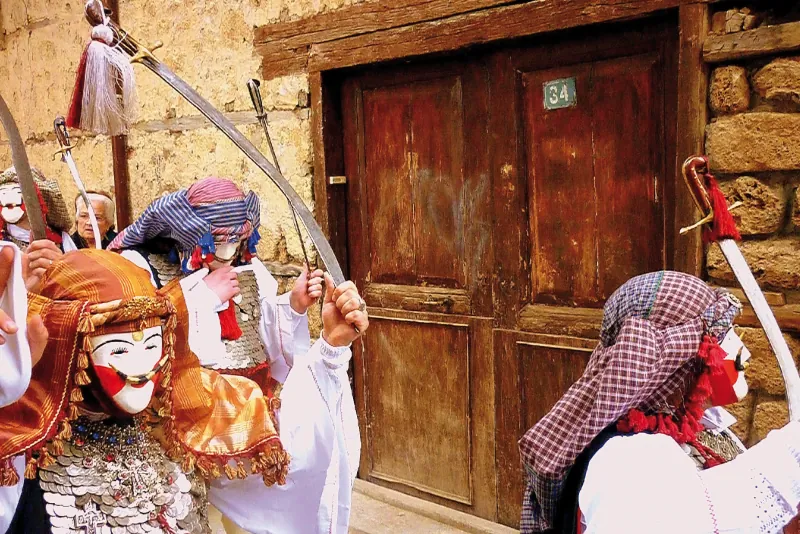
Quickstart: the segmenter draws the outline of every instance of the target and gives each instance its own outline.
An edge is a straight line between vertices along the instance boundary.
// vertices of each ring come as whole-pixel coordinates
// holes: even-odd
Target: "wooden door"
[[[497,382],[498,515],[503,524],[518,525],[524,483],[516,440],[542,417],[581,374],[596,341],[604,302],[616,288],[632,276],[669,267],[672,263],[675,168],[675,117],[676,69],[674,24],[637,22],[635,31],[617,27],[609,31],[587,30],[495,54],[492,60],[493,97],[491,130],[498,136],[492,150],[495,213],[509,216],[496,218],[494,247],[496,259],[495,300],[504,304],[496,309],[497,328],[493,331]]]
[[[370,308],[371,327],[355,357],[355,388],[362,432],[363,448],[360,476],[374,482],[488,518],[496,518],[494,442],[494,388],[491,331],[493,308],[491,298],[491,187],[487,134],[488,121],[487,71],[476,63],[438,62],[433,65],[383,69],[349,78],[342,85],[346,172],[348,179],[348,253],[351,277],[356,281]]]

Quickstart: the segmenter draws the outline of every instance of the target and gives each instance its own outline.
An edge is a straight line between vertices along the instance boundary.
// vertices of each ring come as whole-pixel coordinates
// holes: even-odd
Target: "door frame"
[[[347,231],[347,185],[332,184],[329,177],[345,175],[344,150],[344,124],[341,107],[343,81],[352,69],[314,70],[309,72],[311,107],[311,128],[314,162],[313,186],[316,217],[342,264],[345,275],[349,274]],[[702,59],[702,46],[710,24],[709,6],[705,3],[681,5],[671,12],[677,14],[679,35],[677,97],[673,103],[677,120],[676,154],[672,165],[674,201],[673,227],[665,229],[677,237],[680,227],[692,223],[697,218],[693,202],[680,174],[681,164],[686,157],[704,152],[705,129],[708,117],[707,97],[709,71]],[[674,269],[698,276],[702,276],[703,249],[699,231],[674,239],[672,263]],[[519,289],[498,282],[505,276],[496,270],[490,274],[495,301],[517,302],[510,293]],[[600,315],[593,314],[575,325],[582,332],[574,334],[591,338],[599,325]],[[520,310],[509,310],[494,318],[494,329],[513,328],[510,321]],[[500,256],[508,246],[514,246],[514,235],[494,240],[495,256]],[[493,172],[502,173],[503,150],[492,150],[490,164]],[[412,46],[398,46],[391,60],[404,60],[416,55]],[[654,7],[651,11],[639,13],[636,18],[662,17],[665,12]],[[604,23],[632,19],[629,15],[610,16]],[[513,38],[537,36],[546,32],[532,34],[523,32]],[[494,210],[498,209],[501,195],[497,193]],[[474,44],[482,44],[480,37],[476,36]],[[563,28],[572,27],[571,23],[564,21]],[[547,26],[547,33],[558,28]],[[499,484],[496,470],[494,484]],[[424,61],[437,56],[424,56]],[[354,347],[354,353],[359,353],[359,347]],[[494,520],[500,512],[497,507]]]

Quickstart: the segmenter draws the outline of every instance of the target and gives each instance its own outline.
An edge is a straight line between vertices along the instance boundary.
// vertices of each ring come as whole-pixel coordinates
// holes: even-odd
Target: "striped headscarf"
[[[701,374],[705,372],[703,350],[709,340],[714,346],[729,329],[742,304],[723,290],[713,290],[700,279],[684,273],[661,271],[636,277],[623,284],[605,304],[599,344],[592,354],[583,375],[536,425],[527,431],[518,444],[526,472],[527,486],[524,494],[521,527],[522,533],[540,532],[552,528],[564,482],[576,459],[598,434],[607,427],[632,413],[661,414],[665,420],[682,411],[671,404],[679,393],[688,407]],[[679,425],[690,418],[683,413],[683,420],[673,420]],[[693,429],[681,428],[688,435]]]
[[[137,331],[161,324],[163,328],[164,353],[168,358],[147,414],[160,425],[168,455],[181,462],[186,472],[196,467],[204,477],[218,477],[223,470],[230,478],[247,476],[243,461],[250,460],[252,472],[261,474],[266,484],[284,484],[290,458],[281,445],[274,423],[275,402],[263,395],[257,384],[243,377],[229,377],[200,367],[197,357],[189,351],[186,329],[188,314],[178,280],[159,291],[152,286],[149,273],[118,254],[101,250],[85,249],[68,253],[52,264],[43,277],[40,294],[29,294],[29,315],[41,315],[49,335],[43,359],[33,370],[29,388],[18,402],[0,409],[0,486],[16,485],[18,477],[12,463],[15,457],[25,454],[28,459],[25,477],[34,478],[38,467],[51,464],[72,433],[71,422],[78,417],[80,407],[100,393],[93,380],[90,365],[91,337],[105,333]]]
[[[117,251],[142,245],[155,238],[167,238],[176,241],[184,263],[197,251],[202,257],[215,252],[215,239],[233,243],[248,238],[248,249],[252,254],[259,239],[258,228],[260,224],[260,202],[258,196],[252,191],[245,195],[231,180],[213,177],[209,177],[197,182],[187,189],[166,195],[154,201],[137,220],[119,233],[109,246],[109,250]]]

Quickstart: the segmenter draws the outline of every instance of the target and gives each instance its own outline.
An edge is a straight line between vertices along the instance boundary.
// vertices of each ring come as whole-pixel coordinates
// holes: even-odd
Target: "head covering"
[[[192,256],[205,256],[215,251],[214,239],[234,242],[248,238],[248,250],[255,253],[255,247],[260,237],[257,230],[260,224],[260,203],[256,194],[251,191],[246,195],[229,179],[210,177],[197,182],[187,189],[166,195],[153,202],[135,222],[119,233],[109,246],[109,250],[119,250],[139,246],[155,238],[169,238],[177,243],[185,265]]]
[[[72,225],[72,220],[57,181],[46,178],[41,171],[35,168],[31,168],[33,178],[41,199],[43,212],[45,216],[47,225],[56,230],[61,231],[68,231]],[[5,170],[0,176],[0,186],[10,183],[19,184],[19,179],[13,166]]]
[[[157,293],[150,281],[149,273],[117,254],[101,250],[87,249],[66,254],[49,268],[42,280],[41,295],[29,294],[29,315],[41,315],[49,334],[43,360],[34,368],[29,389],[18,402],[0,410],[0,485],[14,485],[18,478],[11,461],[23,453],[27,458],[26,477],[34,478],[38,467],[51,464],[63,448],[63,441],[72,435],[71,422],[77,418],[86,394],[97,395],[99,390],[90,377],[91,337],[112,332],[132,332],[160,324],[163,328],[163,351],[168,358],[146,416],[161,427],[165,449],[172,458],[181,461],[186,471],[197,467],[203,476],[218,476],[223,467],[229,476],[246,476],[242,461],[251,460],[254,472],[260,472],[267,484],[284,483],[289,459],[278,438],[269,402],[252,381],[237,377],[223,377],[217,373],[200,368],[196,357],[189,352],[185,329],[188,318],[178,283],[169,287],[169,292]],[[230,460],[236,460],[238,469],[229,466]]]
[[[713,290],[701,280],[684,273],[662,271],[636,277],[628,281],[614,293],[605,305],[599,344],[592,354],[583,375],[542,419],[521,438],[519,445],[527,476],[521,525],[522,532],[538,532],[551,528],[563,485],[569,470],[581,453],[601,431],[622,418],[633,425],[633,414],[643,415],[645,425],[670,425],[668,433],[693,435],[697,421],[688,414],[676,414],[675,398],[684,398],[687,407],[694,399],[692,395],[700,375],[707,367],[708,354],[728,330],[741,305],[724,290]]]

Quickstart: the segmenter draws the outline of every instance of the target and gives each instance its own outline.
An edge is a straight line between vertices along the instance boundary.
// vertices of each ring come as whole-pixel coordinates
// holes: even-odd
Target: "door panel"
[[[379,70],[351,77],[343,84],[343,112],[346,137],[354,141],[344,146],[348,182],[348,230],[349,236],[351,273],[369,306],[373,324],[356,355],[356,394],[364,440],[360,476],[377,483],[492,519],[496,518],[494,439],[494,397],[491,321],[491,286],[485,282],[491,267],[491,202],[486,133],[488,117],[488,77],[480,63],[454,62]]]

